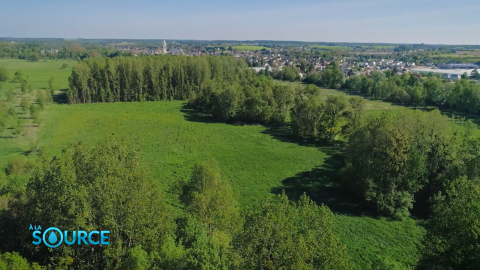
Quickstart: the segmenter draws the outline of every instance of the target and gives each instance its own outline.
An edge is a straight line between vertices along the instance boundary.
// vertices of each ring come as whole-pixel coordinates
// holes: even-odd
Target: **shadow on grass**
[[[267,134],[276,139],[283,142],[294,143],[303,146],[312,147],[329,146],[333,146],[330,142],[323,140],[314,140],[310,138],[305,138],[294,134],[290,126],[272,126],[265,128],[267,129],[261,133]]]
[[[68,104],[68,98],[67,94],[66,89],[62,89],[61,91],[60,89],[60,93],[57,93],[52,96],[54,103],[61,104]]]
[[[243,122],[238,120],[224,121],[218,120],[213,116],[211,115],[198,112],[192,109],[190,109],[185,106],[184,105],[180,111],[181,112],[182,112],[185,120],[192,122],[207,123],[219,123],[232,125],[237,126],[263,126],[263,125],[255,123],[251,123]]]
[[[319,205],[323,204],[329,207],[332,212],[356,216],[368,215],[374,217],[375,215],[372,207],[350,195],[346,190],[341,187],[340,182],[340,170],[344,164],[344,159],[341,152],[330,147],[322,147],[321,150],[330,156],[324,160],[324,164],[309,171],[299,173],[293,177],[286,178],[282,182],[282,186],[272,188],[272,193],[279,194],[284,191],[290,200],[298,200],[304,193]]]
[[[329,157],[325,159],[323,165],[315,168],[309,171],[299,173],[292,177],[287,178],[282,181],[282,186],[272,188],[271,192],[278,195],[284,191],[290,200],[297,200],[305,193],[314,201],[318,204],[324,204],[330,208],[332,212],[358,216],[363,215],[375,216],[373,209],[362,201],[356,199],[348,194],[340,185],[339,171],[344,165],[344,157],[341,151],[341,145],[329,143],[325,141],[317,141],[297,136],[292,132],[290,126],[269,126],[262,133],[267,134],[279,141],[296,144],[307,147],[319,147],[322,152],[326,153]],[[225,122],[216,120],[213,116],[200,113],[184,107],[181,110],[186,121],[205,123],[225,123],[233,125],[249,125],[241,122]]]
[[[183,113],[184,119],[191,122],[210,123],[224,123],[226,122],[221,122],[216,120],[213,116],[197,112],[195,110],[186,108],[187,107],[183,107],[180,111]]]
[[[470,120],[480,128],[480,116],[474,115],[467,113],[444,109],[439,110],[444,114],[449,116],[450,117],[464,117],[466,120]]]

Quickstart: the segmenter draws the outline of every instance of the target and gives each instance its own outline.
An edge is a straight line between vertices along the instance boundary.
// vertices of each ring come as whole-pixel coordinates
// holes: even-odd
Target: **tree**
[[[345,79],[344,73],[339,66],[335,61],[332,61],[327,67],[322,77],[323,83],[321,84],[330,88],[335,89],[339,87],[344,83]]]
[[[30,92],[29,91],[29,86],[27,81],[26,80],[22,80],[21,83],[21,92],[24,93]]]
[[[40,107],[36,104],[32,104],[29,108],[30,113],[33,118],[35,114],[36,116],[37,114],[37,117],[40,112]]]
[[[216,95],[214,115],[222,120],[229,120],[233,118],[240,112],[244,97],[243,92],[236,89],[235,87],[231,86],[224,91]]]
[[[40,57],[37,53],[34,53],[30,55],[28,59],[31,61],[35,62],[39,61]]]
[[[299,80],[299,73],[298,68],[285,66],[282,70],[281,72],[282,76],[282,79],[288,81],[292,82],[296,80]]]
[[[3,67],[0,67],[0,82],[7,82],[9,79],[9,73],[7,69]]]
[[[425,82],[423,85],[425,90],[425,94],[426,96],[425,98],[427,103],[437,103],[440,99],[441,101],[442,89],[442,82],[440,79],[433,77],[429,77]],[[439,104],[437,105],[441,105],[443,104]]]
[[[13,82],[21,83],[21,82],[25,80],[24,75],[21,71],[17,71],[17,73],[16,71],[13,78]]]
[[[177,228],[176,233],[178,245],[170,244],[169,251],[164,251],[156,259],[156,264],[161,269],[180,269],[184,270],[195,269],[220,269],[224,270],[233,269],[238,269],[239,259],[237,255],[231,246],[222,244],[214,238],[209,236],[207,229],[204,224],[190,215],[177,220]]]
[[[305,83],[309,84],[313,84],[319,86],[323,86],[323,81],[322,79],[323,73],[319,72],[315,72],[311,74],[308,74],[304,80]]]
[[[69,67],[68,66],[65,62],[63,65],[62,63],[61,69],[65,69]]]
[[[13,101],[15,96],[13,90],[10,90],[6,91],[6,96],[7,102],[11,102]]]
[[[361,85],[363,76],[361,75],[357,76],[351,76],[347,79],[342,87],[356,92],[360,92]]]
[[[36,96],[37,101],[40,108],[43,109],[44,109],[47,103],[47,98],[44,91],[42,91],[38,90]]]
[[[321,131],[319,135],[324,139],[331,140],[335,138],[340,132],[342,128],[339,124],[340,119],[344,114],[348,106],[348,101],[344,96],[338,95],[328,95],[325,101],[322,105],[321,109],[323,113],[320,119]]]
[[[21,100],[20,105],[25,113],[28,111],[29,111],[30,107],[31,104],[29,99],[28,98],[24,96]]]
[[[190,181],[184,186],[180,199],[185,205],[187,212],[206,226],[208,236],[221,241],[225,241],[227,246],[229,242],[229,238],[237,231],[240,224],[239,209],[232,190],[228,182],[222,180],[218,165],[215,161],[211,160],[204,163],[194,165]]]
[[[125,268],[123,269],[142,270],[146,270],[150,269],[151,263],[150,259],[147,252],[140,247],[142,246],[136,246],[132,248],[128,251],[128,253],[127,258],[123,266]]]
[[[334,225],[334,217],[331,211],[325,206],[318,206],[304,194],[297,203],[290,202],[285,194],[268,197],[259,207],[251,208],[245,212],[245,223],[242,231],[235,239],[235,246],[243,260],[242,269],[350,269],[351,267],[346,249],[335,234]]]
[[[357,96],[353,96],[348,99],[349,105],[350,105],[348,109],[345,114],[346,120],[347,118],[347,123],[343,126],[342,130],[343,134],[346,138],[356,130],[361,127],[360,126],[363,115],[366,103],[365,99],[362,98]]]
[[[69,261],[69,267],[77,268],[88,265],[91,269],[110,268],[119,268],[126,259],[132,255],[131,249],[138,246],[149,253],[159,250],[168,237],[173,234],[173,222],[172,217],[165,204],[159,189],[149,178],[139,162],[138,146],[112,136],[99,143],[91,150],[81,142],[64,150],[60,156],[45,160],[35,177],[28,182],[26,194],[28,198],[25,217],[33,224],[54,224],[63,230],[110,230],[110,246],[66,246],[53,250],[43,248],[31,250],[32,259],[46,263],[62,264]],[[65,194],[65,196],[57,196],[53,194]],[[102,189],[109,192],[97,192]]]
[[[461,79],[468,79],[469,77],[467,72],[465,72],[461,75]]]
[[[395,115],[389,115],[385,114],[379,117],[367,119],[366,123],[352,133],[348,139],[346,147],[346,166],[344,170],[344,186],[360,197],[368,201],[372,201],[377,207],[378,212],[395,217],[402,218],[409,215],[408,210],[413,207],[414,195],[418,206],[428,205],[428,201],[434,193],[442,190],[444,183],[459,173],[466,170],[466,148],[468,144],[465,139],[468,133],[464,128],[450,122],[449,118],[441,115],[439,111],[427,112],[405,110]]]
[[[304,94],[302,93],[295,98],[295,104],[292,110],[292,126],[295,133],[300,136],[304,137],[315,138],[319,135],[320,131],[320,121],[322,114],[322,106],[321,108],[322,101],[316,95]]]
[[[451,183],[445,193],[439,193],[434,197],[433,212],[432,218],[427,223],[427,235],[424,241],[424,258],[421,264],[425,269],[440,266],[445,269],[474,269],[480,265],[480,245],[478,242],[478,232],[480,228],[480,182],[477,180],[469,180],[462,176]]]
[[[479,74],[478,69],[476,69],[472,71],[470,75],[470,79],[480,80],[480,72]]]
[[[290,115],[290,112],[294,104],[295,91],[291,86],[287,86],[275,85],[272,90],[273,97],[275,101],[275,106],[273,115],[272,119],[274,123],[282,124],[286,123]]]
[[[54,88],[54,84],[55,80],[53,76],[51,76],[48,81],[48,89],[51,90]]]
[[[412,268],[410,268],[405,266],[400,263],[393,260],[387,257],[388,258],[384,258],[379,256],[373,263],[371,267],[371,269],[378,270],[408,270]]]
[[[16,252],[10,253],[6,253],[0,254],[0,269],[5,269],[5,270],[9,269],[22,270],[44,270],[47,268],[42,267],[35,263],[34,262],[31,266],[28,262],[28,261],[23,258],[17,253]]]

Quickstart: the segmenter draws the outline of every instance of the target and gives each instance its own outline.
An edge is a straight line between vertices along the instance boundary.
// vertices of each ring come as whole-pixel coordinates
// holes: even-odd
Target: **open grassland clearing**
[[[346,199],[337,194],[334,181],[329,177],[336,172],[334,154],[327,148],[318,148],[314,145],[299,143],[272,128],[254,125],[244,125],[238,126],[216,122],[213,118],[182,110],[183,102],[173,101],[160,102],[87,104],[69,105],[53,105],[48,109],[49,116],[40,133],[40,141],[50,154],[58,154],[67,144],[82,140],[90,145],[112,133],[132,139],[137,138],[140,144],[142,158],[152,177],[163,189],[168,191],[172,182],[179,180],[187,180],[195,163],[212,158],[218,161],[223,175],[231,184],[242,206],[257,204],[269,194],[285,191],[292,199],[305,192],[319,203],[325,203],[337,211],[330,201],[341,202]],[[391,222],[387,220],[368,218],[356,215],[342,215],[337,215],[338,233],[345,244],[353,245],[349,250],[352,258],[357,264],[359,269],[376,259],[376,251],[383,251],[397,261],[407,265],[414,264],[417,245],[424,231],[411,220],[403,222]],[[174,194],[168,194],[168,201],[179,215],[181,210]],[[358,223],[372,234],[356,234]],[[399,228],[404,232],[397,236]],[[399,254],[397,250],[409,250]]]
[[[266,50],[270,50],[270,48],[262,46],[247,45],[243,45],[241,46],[232,46],[232,49],[242,51],[259,51],[264,49]]]
[[[328,50],[341,51],[348,51],[352,49],[353,48],[348,47],[338,46],[318,45],[309,45],[306,47],[314,49]]]
[[[68,78],[71,73],[71,68],[75,65],[76,61],[67,60],[49,61],[42,61],[34,62],[17,59],[0,59],[0,67],[6,68],[9,72],[10,78],[13,78],[14,72],[21,71],[27,79],[28,84],[32,85],[32,89],[42,89],[48,87],[48,81],[52,76],[54,79],[54,89],[59,90],[68,88]],[[5,83],[2,89],[20,89],[20,83]],[[66,68],[62,69],[63,64],[67,64]]]
[[[28,103],[38,105],[36,99],[37,93],[42,92],[46,95],[50,95],[50,91],[46,90],[50,77],[54,77],[53,89],[58,90],[68,88],[68,77],[71,72],[71,68],[75,63],[75,61],[46,61],[32,62],[16,59],[0,59],[0,67],[4,67],[8,70],[10,79],[12,79],[15,72],[21,71],[26,79],[31,88],[23,93],[20,89],[20,83],[16,82],[15,83],[9,82],[3,83],[0,92],[0,102],[6,107],[13,107],[15,114],[13,117],[7,117],[4,123],[5,129],[0,136],[0,166],[4,167],[10,160],[26,155],[33,149],[38,142],[37,133],[42,119],[48,118],[46,110],[40,112],[39,123],[34,123],[29,111],[25,111],[21,106],[22,99],[28,101]],[[60,68],[66,63],[68,67],[64,69]],[[8,95],[13,97],[9,100]]]
[[[443,54],[440,56],[449,57],[447,56],[457,57],[461,56],[470,57],[480,57],[480,50],[469,50],[467,51],[456,51],[455,53],[451,54]]]

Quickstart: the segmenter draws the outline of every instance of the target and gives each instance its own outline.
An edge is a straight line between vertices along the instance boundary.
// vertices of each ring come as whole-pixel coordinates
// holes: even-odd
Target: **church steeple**
[[[163,44],[162,53],[165,54],[167,53],[167,45],[165,40],[164,39]]]

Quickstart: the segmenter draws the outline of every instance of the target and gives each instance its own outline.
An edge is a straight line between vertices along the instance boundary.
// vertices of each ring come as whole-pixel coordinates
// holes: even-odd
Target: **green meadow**
[[[320,45],[308,45],[307,47],[309,48],[325,50],[330,50],[343,51],[347,51],[352,49],[349,47],[336,46]]]
[[[282,180],[321,165],[326,155],[316,148],[300,146],[293,143],[284,143],[269,135],[267,129],[261,126],[238,126],[213,122],[211,118],[197,115],[191,112],[181,112],[183,103],[176,101],[166,101],[162,102],[85,104],[73,105],[55,105],[48,109],[49,117],[40,131],[40,141],[52,154],[56,154],[69,143],[81,140],[91,144],[112,133],[139,140],[145,164],[151,172],[152,178],[167,189],[169,184],[179,179],[187,180],[194,164],[213,157],[218,161],[224,176],[233,186],[238,193],[240,202],[244,205],[258,202],[275,187],[280,186]]]
[[[245,51],[259,51],[263,49],[270,50],[270,48],[262,46],[247,45],[243,45],[241,46],[232,46],[232,49],[236,50]]]
[[[40,89],[48,87],[48,81],[52,76],[54,79],[54,89],[57,90],[68,88],[68,78],[71,73],[71,67],[75,65],[76,61],[65,60],[51,61],[42,61],[34,62],[17,59],[0,59],[0,67],[6,68],[9,72],[11,78],[16,71],[21,71],[26,77],[28,82],[32,87],[34,89]],[[5,83],[2,89],[20,89],[20,84],[18,83]],[[67,64],[67,68],[61,70],[62,64]]]
[[[13,131],[9,128],[0,135],[0,166],[3,167],[12,159],[24,156],[27,154],[34,140],[36,140],[36,134],[39,128],[33,125],[32,122],[22,110],[19,105],[22,97],[25,97],[32,102],[34,102],[35,92],[47,87],[50,77],[54,78],[53,90],[59,90],[68,88],[68,78],[71,72],[71,67],[77,62],[73,61],[46,61],[33,62],[16,59],[0,59],[0,67],[5,67],[8,71],[11,79],[16,71],[21,71],[33,89],[32,93],[21,93],[20,88],[20,83],[16,83],[6,82],[1,85],[0,94],[0,101],[14,107],[17,113],[17,118],[23,121],[24,134],[20,136],[12,136]],[[10,102],[6,102],[6,91],[14,91],[14,100]],[[47,118],[46,111],[42,112],[42,118]],[[67,64],[67,68],[61,70],[62,64]],[[15,119],[10,121],[17,121]]]
[[[58,154],[66,145],[82,140],[90,145],[113,133],[138,141],[140,145],[142,158],[154,181],[160,185],[167,193],[169,203],[176,213],[182,213],[175,195],[169,192],[172,183],[178,180],[187,180],[195,163],[212,158],[217,160],[221,168],[223,177],[230,182],[242,207],[257,204],[268,194],[284,191],[293,199],[305,192],[319,203],[325,202],[328,206],[330,200],[342,200],[344,198],[333,196],[335,183],[330,177],[333,173],[334,153],[328,148],[320,148],[308,144],[296,142],[275,129],[253,125],[234,125],[215,122],[212,118],[181,109],[184,103],[177,101],[163,101],[161,102],[85,104],[71,105],[51,105],[47,112],[48,116],[39,133],[39,140],[51,155]],[[412,220],[401,222],[395,222],[358,215],[347,215],[339,211],[337,217],[337,231],[344,243],[348,245],[351,256],[360,269],[364,269],[381,253],[407,265],[414,265],[417,259],[417,249],[424,230]],[[325,194],[324,198],[318,194]]]

